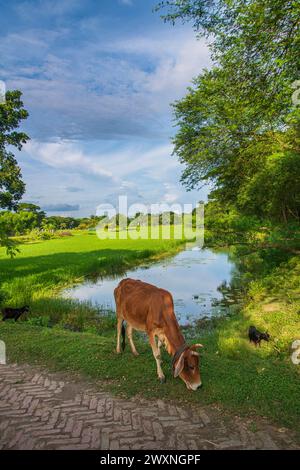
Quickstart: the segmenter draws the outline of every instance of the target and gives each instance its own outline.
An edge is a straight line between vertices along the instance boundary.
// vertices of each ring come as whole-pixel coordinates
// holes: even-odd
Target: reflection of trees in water
[[[222,296],[221,300],[216,301],[225,305],[229,305],[235,303],[240,303],[242,299],[242,290],[241,285],[238,279],[239,278],[235,278],[230,281],[231,282],[223,281],[217,288],[217,290]]]
[[[231,277],[229,282],[225,280],[217,287],[217,291],[221,294],[221,298],[214,298],[211,303],[212,307],[218,315],[229,315],[235,313],[243,299],[245,291],[245,287],[241,273],[240,269],[240,265],[236,256],[233,250],[219,250],[213,250],[217,254],[223,253],[227,255],[228,259],[232,266],[231,273]]]
[[[268,252],[264,252],[261,250],[249,253],[248,248],[241,246],[236,246],[227,250],[228,261],[232,264],[231,278],[230,282],[225,281],[220,284],[217,289],[220,293],[222,297],[221,300],[215,300],[215,305],[220,304],[224,306],[237,305],[237,306],[242,302],[247,290],[249,283],[261,275],[272,269],[272,262],[274,265],[274,259],[268,260]]]
[[[109,280],[113,280],[117,279],[121,276],[125,276],[127,274],[128,268],[123,266],[119,266],[116,264],[111,266],[107,269],[105,273],[100,273],[96,271],[91,273],[86,276],[86,280],[93,283],[97,283],[99,281]]]

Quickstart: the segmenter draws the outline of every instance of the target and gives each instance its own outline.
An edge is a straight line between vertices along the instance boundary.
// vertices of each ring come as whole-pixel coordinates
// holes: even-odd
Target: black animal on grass
[[[14,319],[16,322],[22,314],[29,312],[29,306],[26,305],[20,308],[15,308],[7,307],[2,310],[3,317],[2,320],[4,321],[8,319]]]
[[[251,326],[250,325],[248,334],[250,342],[252,342],[256,345],[255,346],[259,345],[260,347],[261,340],[269,341],[270,337],[270,336],[267,332],[263,333],[258,330],[257,330],[255,326]]]

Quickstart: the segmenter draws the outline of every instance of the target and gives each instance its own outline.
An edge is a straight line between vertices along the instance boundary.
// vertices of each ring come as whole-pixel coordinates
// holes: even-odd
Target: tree
[[[17,207],[17,211],[19,212],[23,212],[35,214],[37,217],[38,225],[41,225],[42,221],[46,216],[45,212],[42,210],[41,209],[39,206],[32,203],[19,203]]]
[[[185,22],[191,22],[198,35],[212,38],[211,45],[212,57],[222,67],[229,64],[235,72],[232,78],[239,86],[239,90],[260,92],[262,99],[264,93],[267,89],[277,93],[281,91],[285,93],[286,89],[281,90],[282,78],[287,79],[290,83],[299,79],[299,66],[300,62],[299,49],[300,19],[299,21],[300,4],[299,0],[170,0],[160,2],[156,9],[167,11],[162,19],[174,23],[178,20]],[[282,103],[282,109],[285,108],[286,103]],[[290,103],[290,89],[288,99]],[[269,99],[271,95],[264,98]]]
[[[51,216],[46,218],[46,223],[48,223],[54,226],[55,230],[66,229],[73,229],[79,226],[80,222],[80,219],[76,219],[71,217],[53,216]]]
[[[18,91],[8,91],[6,94],[6,102],[0,105],[0,207],[3,208],[13,209],[17,208],[17,203],[21,198],[25,190],[25,186],[21,178],[21,171],[13,154],[5,148],[12,145],[21,151],[23,145],[30,139],[25,133],[14,130],[19,127],[21,121],[28,117],[28,113],[23,107],[21,99],[22,92]]]
[[[5,209],[16,209],[18,203],[25,191],[25,186],[23,182],[20,168],[12,152],[7,150],[7,146],[12,146],[20,150],[24,144],[28,141],[29,137],[25,133],[16,131],[20,124],[20,122],[28,117],[28,113],[23,107],[20,91],[8,91],[6,94],[6,102],[0,104],[0,208]],[[8,238],[6,224],[0,224],[0,245],[5,246],[10,254],[14,253],[13,243]]]
[[[298,52],[300,37],[300,1],[278,0],[176,0],[161,3],[159,7],[169,8],[164,20],[174,22],[178,19],[192,22],[198,34],[212,38],[211,49],[215,65],[210,71],[205,71],[195,79],[185,98],[175,103],[174,110],[179,129],[174,140],[174,152],[185,166],[181,181],[190,189],[211,182],[214,188],[211,197],[223,202],[223,206],[235,206],[238,210],[283,221],[299,217],[300,186],[295,183],[292,191],[283,191],[287,184],[290,189],[299,170],[300,146],[300,112],[292,103],[292,84],[300,75],[300,60]],[[268,169],[275,178],[268,180]],[[279,204],[279,194],[284,203]],[[282,156],[276,159],[275,155]]]

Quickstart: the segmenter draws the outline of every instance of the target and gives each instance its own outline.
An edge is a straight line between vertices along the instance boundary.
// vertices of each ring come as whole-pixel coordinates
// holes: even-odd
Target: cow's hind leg
[[[127,334],[129,342],[132,352],[135,356],[138,356],[139,354],[136,349],[134,344],[132,336],[133,330],[132,326],[128,324],[127,325]]]
[[[160,352],[160,348],[157,346],[155,336],[154,334],[149,334],[149,341],[152,349],[153,355],[155,359],[157,367],[157,371],[158,377],[161,383],[164,383],[165,381],[165,376],[162,370],[161,363],[162,363],[161,358]]]

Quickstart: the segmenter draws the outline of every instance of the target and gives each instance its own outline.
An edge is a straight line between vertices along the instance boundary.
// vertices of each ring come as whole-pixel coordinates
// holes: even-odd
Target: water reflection
[[[128,277],[145,281],[168,290],[172,293],[174,300],[176,315],[182,325],[190,324],[201,318],[224,314],[230,304],[236,303],[236,297],[230,286],[230,282],[235,271],[235,266],[229,259],[227,253],[215,252],[209,249],[200,249],[194,246],[190,246],[173,257],[148,265],[129,270],[124,274],[117,275],[113,278],[99,279],[94,282],[90,280],[65,292],[65,296],[91,302],[107,309],[115,310],[113,291],[121,279]]]

